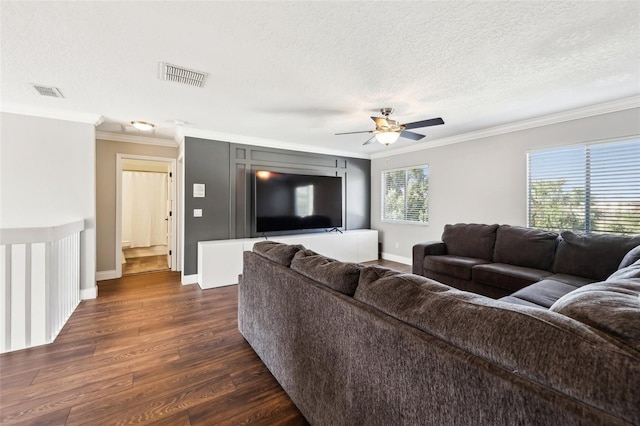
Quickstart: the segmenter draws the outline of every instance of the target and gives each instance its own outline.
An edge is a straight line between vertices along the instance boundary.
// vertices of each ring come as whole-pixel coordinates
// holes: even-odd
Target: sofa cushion
[[[551,272],[530,268],[500,263],[492,263],[473,267],[472,272],[473,281],[477,283],[501,288],[512,291],[516,291],[552,275]]]
[[[544,279],[521,289],[512,294],[511,296],[530,302],[545,308],[550,308],[558,299],[580,287],[550,279]]]
[[[252,251],[268,259],[285,266],[289,267],[294,256],[299,250],[305,250],[304,246],[300,245],[290,245],[272,241],[262,241],[254,244]]]
[[[291,262],[291,269],[313,280],[345,295],[352,296],[357,288],[360,276],[360,272],[363,266],[358,264],[342,262],[320,255],[310,250],[300,250],[294,256]]]
[[[554,274],[545,278],[550,279],[555,281],[559,281],[576,287],[580,287],[597,281],[597,280],[565,274]]]
[[[606,281],[612,281],[620,279],[636,279],[640,278],[640,258],[636,262],[624,268],[618,270],[608,277]]]
[[[531,307],[541,309],[547,309],[547,308],[527,300],[521,299],[512,295],[502,297],[498,299],[499,301],[504,302],[510,303],[523,306]]]
[[[463,224],[459,223],[454,225],[449,224],[445,225],[442,240],[445,244],[447,249],[447,254],[473,258],[488,260],[492,259],[498,225],[470,224]]]
[[[471,280],[472,271],[472,267],[477,265],[490,263],[486,260],[452,255],[444,255],[440,256],[426,256],[424,259],[424,269],[464,280]]]
[[[400,272],[395,270],[383,267],[376,265],[368,266],[361,269],[359,278],[358,285],[362,285],[363,283],[368,284],[381,278],[392,276],[400,274]]]
[[[616,270],[627,253],[640,244],[640,236],[628,237],[608,235],[576,234],[570,231],[562,231],[562,238],[557,249],[553,270],[554,272],[590,278],[600,281],[604,280]]]
[[[638,246],[629,251],[624,257],[618,267],[618,269],[620,269],[624,268],[633,264],[637,261],[640,260],[640,245],[638,245]]]
[[[551,270],[553,264],[554,256],[559,235],[557,233],[528,228],[506,225],[502,225],[497,229],[495,247],[493,257],[494,262],[545,270]]]
[[[619,280],[589,284],[570,293],[561,298],[551,306],[550,310],[564,315],[586,324],[602,332],[606,335],[613,336],[626,345],[640,352],[640,280],[628,279]]]

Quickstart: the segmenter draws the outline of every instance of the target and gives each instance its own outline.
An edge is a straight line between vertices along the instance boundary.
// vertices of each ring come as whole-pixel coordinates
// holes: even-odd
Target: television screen
[[[342,177],[292,174],[261,170],[255,172],[255,193],[256,233],[327,228],[337,228],[342,226]]]

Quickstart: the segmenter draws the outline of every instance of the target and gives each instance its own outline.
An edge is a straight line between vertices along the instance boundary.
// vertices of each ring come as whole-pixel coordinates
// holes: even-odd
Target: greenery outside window
[[[556,231],[569,230],[590,233],[605,233],[627,235],[640,233],[640,139],[621,142],[593,144],[532,152],[528,153],[528,226]]]
[[[426,224],[428,221],[428,196],[429,180],[428,165],[384,171],[382,172],[381,189],[382,194],[381,198],[382,202],[382,221],[421,224]]]

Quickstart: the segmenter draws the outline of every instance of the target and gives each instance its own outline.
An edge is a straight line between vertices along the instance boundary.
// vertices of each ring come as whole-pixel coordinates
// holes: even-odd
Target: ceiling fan
[[[424,135],[408,131],[406,129],[413,129],[445,124],[441,117],[409,123],[401,124],[397,121],[389,118],[389,115],[393,113],[393,108],[381,108],[380,111],[384,117],[370,117],[376,122],[376,130],[338,133],[336,135],[354,134],[361,133],[372,133],[375,135],[362,144],[366,145],[371,143],[375,139],[380,143],[388,146],[396,141],[401,136],[416,141],[426,137]]]

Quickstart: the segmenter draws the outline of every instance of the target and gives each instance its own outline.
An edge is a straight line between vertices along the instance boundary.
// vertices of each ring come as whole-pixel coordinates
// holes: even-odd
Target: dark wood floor
[[[98,299],[82,301],[55,342],[48,345],[0,355],[0,424],[100,425],[109,424],[208,425],[217,424],[306,424],[306,421],[237,330],[237,285],[202,291],[197,285],[181,286],[178,272],[159,272],[100,282]],[[373,262],[407,272],[410,267],[392,262]]]

